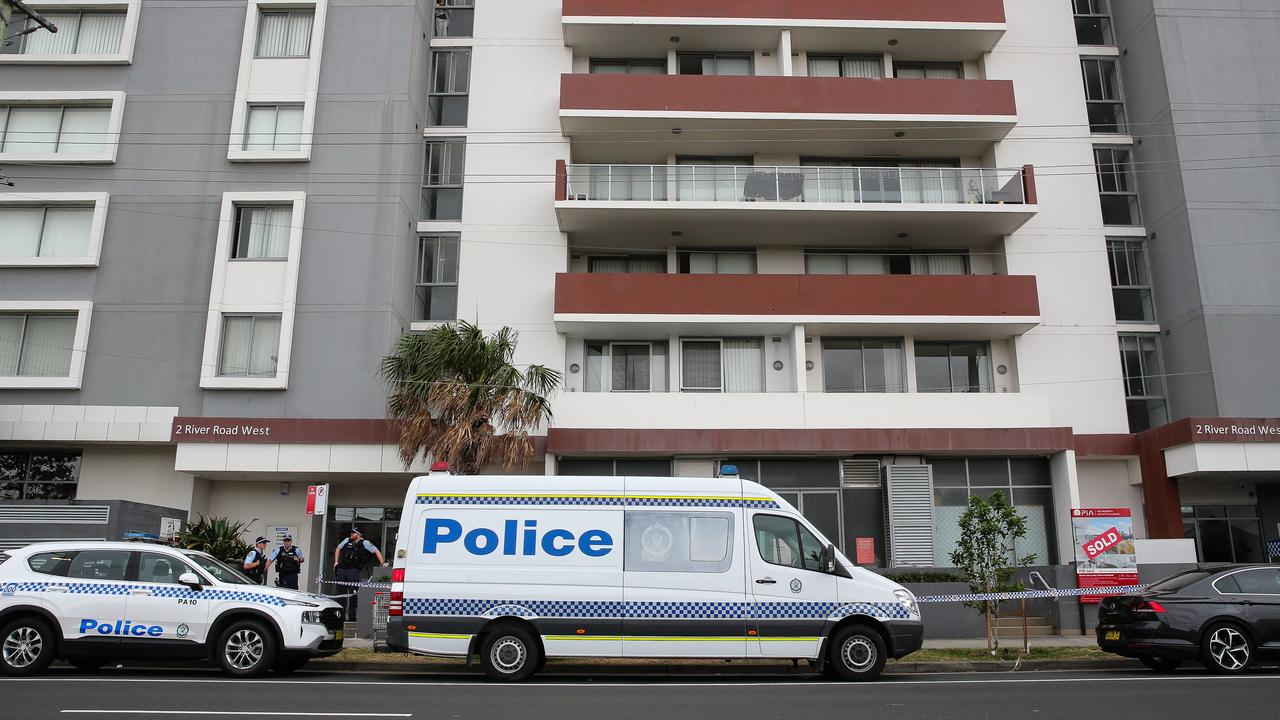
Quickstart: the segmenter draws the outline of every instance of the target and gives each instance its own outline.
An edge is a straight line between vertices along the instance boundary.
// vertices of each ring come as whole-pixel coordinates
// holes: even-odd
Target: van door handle
[[[758,584],[776,584],[776,580],[772,578],[766,577],[767,578],[757,579],[755,582]]]
[[[135,588],[130,590],[130,596],[150,596],[153,594],[151,590],[139,588]]]

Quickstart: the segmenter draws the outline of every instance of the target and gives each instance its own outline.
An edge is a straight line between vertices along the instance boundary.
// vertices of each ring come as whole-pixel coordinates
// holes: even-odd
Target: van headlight
[[[308,624],[322,624],[321,613],[320,611],[306,611],[302,613],[302,622]]]
[[[912,615],[919,615],[919,610],[918,605],[914,596],[908,591],[904,589],[894,590],[894,594],[902,606]]]

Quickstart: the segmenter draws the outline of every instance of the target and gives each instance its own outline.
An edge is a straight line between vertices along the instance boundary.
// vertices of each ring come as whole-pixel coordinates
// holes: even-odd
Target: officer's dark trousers
[[[299,587],[299,572],[285,573],[279,573],[279,579],[277,583],[277,587],[287,588],[297,590]]]
[[[352,585],[337,585],[338,592],[346,596],[342,600],[346,610],[346,617],[348,621],[355,621],[358,604],[358,588]],[[360,583],[360,570],[356,568],[338,568],[336,578],[339,583]]]

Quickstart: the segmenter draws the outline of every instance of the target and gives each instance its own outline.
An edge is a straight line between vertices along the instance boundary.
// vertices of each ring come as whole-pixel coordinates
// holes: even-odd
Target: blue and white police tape
[[[1144,591],[1148,585],[1131,585],[1129,586],[1035,590],[1010,592],[920,596],[915,599],[919,603],[972,602],[1069,597],[1092,596],[1112,596]]]
[[[1280,540],[1274,540],[1276,541],[1271,541],[1267,544],[1269,556],[1273,558],[1280,557]]]
[[[372,582],[358,582],[327,580],[317,578],[315,581],[317,585],[333,585],[344,586],[344,588],[358,588],[365,587],[377,590],[387,590],[391,588],[391,583]],[[339,594],[324,594],[324,598],[337,599],[349,597],[355,597],[358,593],[353,591]]]

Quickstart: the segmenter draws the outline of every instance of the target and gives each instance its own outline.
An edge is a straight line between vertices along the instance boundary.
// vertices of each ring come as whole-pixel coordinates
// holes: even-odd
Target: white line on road
[[[59,713],[68,714],[102,714],[125,715],[172,715],[195,716],[232,716],[293,717],[297,716],[306,717],[378,718],[395,718],[414,717],[409,713],[350,713],[239,711],[148,710],[92,709],[64,709]]]

